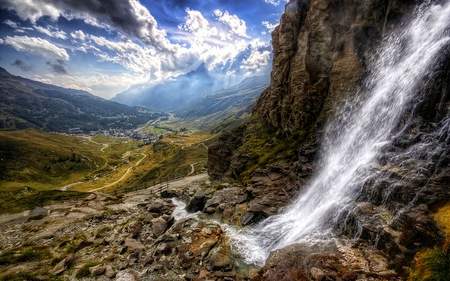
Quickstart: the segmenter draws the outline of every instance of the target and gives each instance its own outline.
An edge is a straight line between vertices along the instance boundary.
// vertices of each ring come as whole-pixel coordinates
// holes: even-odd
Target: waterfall
[[[304,187],[292,205],[280,214],[267,219],[251,229],[241,231],[235,235],[235,246],[246,256],[247,262],[261,265],[272,251],[299,241],[312,241],[331,232],[325,227],[329,224],[330,216],[338,217],[341,210],[352,204],[357,196],[362,184],[367,177],[370,166],[374,161],[382,148],[391,141],[394,130],[399,124],[406,110],[416,103],[422,97],[418,90],[427,75],[431,74],[438,61],[440,51],[450,43],[450,1],[445,1],[449,3],[440,5],[427,2],[418,7],[409,16],[409,20],[404,22],[384,40],[381,49],[374,54],[368,77],[357,94],[357,100],[349,104],[339,117],[328,125],[321,144],[321,152],[318,169],[308,185]]]

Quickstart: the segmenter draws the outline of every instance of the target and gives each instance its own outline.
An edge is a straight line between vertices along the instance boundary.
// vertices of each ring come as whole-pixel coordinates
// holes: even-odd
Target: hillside
[[[131,107],[94,96],[86,92],[53,86],[12,75],[1,67],[0,72],[0,128],[15,128],[19,129],[30,128],[41,129],[45,131],[68,132],[72,128],[78,128],[84,132],[95,131],[101,129],[117,128],[128,129],[134,128],[152,119],[156,119],[162,115],[158,113],[151,113],[136,107]]]

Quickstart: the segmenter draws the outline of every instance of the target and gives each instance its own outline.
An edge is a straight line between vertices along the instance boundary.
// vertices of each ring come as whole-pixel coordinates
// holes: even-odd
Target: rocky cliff
[[[270,85],[262,94],[252,112],[253,116],[249,122],[220,138],[217,145],[209,146],[209,175],[217,181],[236,180],[242,183],[248,196],[245,206],[233,207],[240,216],[242,226],[279,213],[280,209],[289,204],[308,181],[316,169],[319,144],[326,121],[335,118],[344,104],[355,95],[373,60],[373,51],[380,47],[384,35],[400,23],[402,16],[422,1],[373,0],[361,1],[312,0],[300,2],[296,12],[283,14],[279,25],[272,34],[274,58]],[[324,243],[313,248],[298,244],[273,252],[258,276],[259,280],[373,280],[400,280],[408,274],[404,267],[409,266],[415,254],[436,246],[441,247],[445,237],[435,221],[436,213],[447,204],[450,197],[449,139],[450,73],[450,54],[448,48],[442,55],[442,62],[434,73],[424,79],[419,91],[426,93],[425,98],[409,109],[394,133],[395,137],[373,164],[372,175],[362,186],[361,194],[352,208],[339,219],[329,222],[344,242],[338,246],[334,243]],[[207,212],[221,214],[223,208]]]

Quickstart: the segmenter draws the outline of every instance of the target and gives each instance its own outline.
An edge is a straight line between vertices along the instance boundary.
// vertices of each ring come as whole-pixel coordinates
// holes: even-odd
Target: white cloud
[[[67,40],[66,32],[59,30],[56,28],[49,26],[46,28],[39,26],[35,25],[34,28],[38,31],[51,37],[53,37],[65,40],[66,38]]]
[[[263,0],[267,3],[269,3],[274,5],[277,6],[280,4],[281,0]]]
[[[272,24],[267,21],[263,21],[262,24],[270,31],[268,32],[272,32],[279,24],[279,23]]]
[[[22,51],[27,52],[31,54],[38,55],[48,58],[57,58],[65,60],[69,60],[70,58],[65,49],[57,47],[57,46],[44,39],[34,37],[22,36],[15,36],[13,37],[7,36],[3,43],[11,46],[18,51]]]
[[[82,30],[80,30],[70,33],[71,36],[76,39],[83,41],[85,41],[86,37],[86,36]]]
[[[193,33],[196,37],[196,40],[201,41],[205,38],[218,35],[218,30],[214,27],[211,28],[209,23],[203,16],[200,11],[192,10],[186,9],[187,16],[185,19],[185,24],[179,25],[179,29]]]
[[[6,20],[2,23],[6,24],[15,29],[19,28],[19,24],[9,19]]]
[[[250,37],[246,34],[247,29],[246,24],[244,20],[240,19],[235,15],[230,15],[227,10],[223,12],[218,9],[214,10],[214,14],[218,19],[220,21],[226,24],[230,27],[231,31],[232,34],[236,34],[236,35],[248,38]]]
[[[262,53],[257,50],[253,50],[250,56],[245,60],[244,60],[242,66],[241,64],[241,69],[254,70],[259,70],[266,66],[269,63],[270,59],[270,52],[268,51],[263,51]]]
[[[136,38],[140,40],[145,44],[163,51],[175,52],[179,46],[171,44],[166,37],[166,31],[157,28],[157,22],[147,9],[136,0],[113,0],[107,1],[87,0],[70,1],[50,0],[2,0],[0,3],[0,9],[5,9],[14,10],[21,19],[31,21],[34,25],[38,19],[44,16],[48,16],[55,21],[61,16],[70,20],[76,18],[84,20],[85,23],[104,28],[114,29],[126,34],[132,38]]]
[[[104,98],[108,99],[127,89],[132,85],[146,83],[148,80],[148,75],[142,74],[138,75],[134,74],[125,74],[118,75],[106,75],[102,74],[96,75],[76,75],[56,76],[52,74],[47,74],[43,76],[35,75],[34,80],[67,88],[82,90],[90,92],[94,92]]]

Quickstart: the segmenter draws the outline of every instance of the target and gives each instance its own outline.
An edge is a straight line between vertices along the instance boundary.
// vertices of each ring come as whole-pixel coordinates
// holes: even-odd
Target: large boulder
[[[153,237],[156,238],[163,234],[166,231],[167,227],[167,221],[162,218],[157,218],[152,220],[152,229]]]

